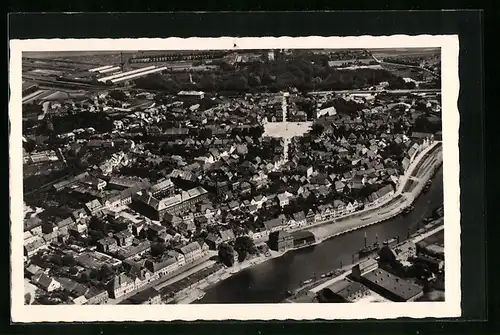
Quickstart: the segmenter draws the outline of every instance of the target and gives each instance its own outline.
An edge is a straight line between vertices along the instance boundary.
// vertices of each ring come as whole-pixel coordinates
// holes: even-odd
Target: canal
[[[423,218],[432,214],[432,210],[443,204],[443,172],[441,167],[436,173],[432,184],[428,192],[421,194],[414,204],[415,208],[408,216],[398,216],[383,223],[378,224],[327,240],[318,245],[309,248],[288,252],[282,257],[273,259],[243,271],[219,283],[208,289],[204,298],[195,303],[280,303],[286,298],[286,291],[299,288],[302,281],[332,270],[339,267],[352,263],[353,256],[364,244],[364,237],[366,232],[367,243],[374,243],[377,237],[379,242],[398,236],[403,240],[407,238],[408,234],[414,232],[423,226],[421,222]]]

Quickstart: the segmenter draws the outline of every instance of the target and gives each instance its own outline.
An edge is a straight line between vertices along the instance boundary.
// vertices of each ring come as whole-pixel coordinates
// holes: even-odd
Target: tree
[[[56,254],[51,257],[50,261],[56,265],[61,266],[63,266],[63,260],[61,256]]]
[[[62,258],[62,262],[64,266],[68,266],[72,267],[77,263],[72,255],[64,255]]]
[[[127,98],[126,94],[122,91],[118,90],[114,90],[110,92],[109,91],[109,96],[114,99],[122,101],[125,101]]]
[[[165,252],[166,248],[164,244],[162,243],[153,243],[155,244],[151,245],[151,255],[154,257],[160,256]]]
[[[24,297],[24,303],[25,305],[29,305],[31,302],[31,295],[29,292],[25,294]]]
[[[227,266],[233,266],[234,262],[234,249],[229,245],[230,244],[224,243],[219,246],[219,248],[218,255],[223,264]]]
[[[109,266],[109,265],[105,264],[99,269],[99,277],[101,281],[106,281],[106,279],[110,278],[114,273],[113,269]]]
[[[257,249],[255,245],[253,240],[248,236],[240,236],[236,238],[234,245],[234,250],[238,253],[239,259],[240,262],[244,260],[248,254],[253,254],[257,253]]]

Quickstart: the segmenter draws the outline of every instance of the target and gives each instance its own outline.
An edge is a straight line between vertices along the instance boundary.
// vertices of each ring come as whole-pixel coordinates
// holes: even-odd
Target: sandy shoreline
[[[366,215],[371,215],[366,218],[348,219],[341,221],[316,225],[309,228],[305,227],[301,230],[309,230],[315,235],[316,241],[304,247],[292,248],[281,252],[270,250],[271,256],[267,257],[261,254],[250,259],[246,260],[241,263],[236,263],[231,267],[223,269],[216,277],[209,280],[203,280],[193,287],[183,297],[176,299],[177,303],[188,304],[198,300],[204,293],[207,289],[247,268],[257,265],[274,258],[280,257],[290,251],[317,245],[329,239],[360,229],[386,221],[395,217],[400,214],[404,208],[412,204],[418,197],[421,193],[427,181],[431,178],[442,163],[442,155],[438,154],[431,162],[423,175],[419,177],[418,184],[411,192],[403,194],[404,201],[399,202],[382,214],[372,212],[388,203],[401,194],[399,191],[390,199],[367,212]],[[374,220],[372,216],[378,216]]]

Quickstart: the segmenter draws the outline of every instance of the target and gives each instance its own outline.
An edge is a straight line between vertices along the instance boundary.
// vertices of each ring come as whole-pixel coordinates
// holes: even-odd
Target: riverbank
[[[419,169],[418,179],[416,175],[413,180],[417,184],[410,193],[401,194],[403,188],[414,172],[415,167],[419,165],[420,161],[430,149],[423,151],[420,157],[414,161],[404,178],[402,184],[393,198],[389,199],[375,208],[367,209],[365,216],[359,216],[359,213],[354,213],[348,216],[335,221],[323,222],[316,225],[312,225],[298,230],[309,230],[315,235],[316,241],[304,248],[312,247],[332,238],[369,226],[377,224],[395,217],[400,214],[404,208],[412,204],[417,198],[422,191],[429,179],[433,176],[435,171],[441,166],[442,160],[441,153],[429,157],[424,161],[426,169]],[[202,282],[197,285],[192,287],[192,292],[205,291],[216,284],[236,274],[245,269],[282,256],[289,252],[302,248],[302,247],[289,249],[283,252],[270,251],[271,255],[268,257],[261,255],[245,261],[241,263],[237,263],[231,267],[225,269],[209,282]],[[192,303],[201,295],[192,293],[183,298],[180,303]],[[388,208],[382,213],[377,213],[382,207],[392,204],[395,208]],[[393,201],[399,197],[403,197],[404,201]],[[372,215],[379,216],[374,220]],[[358,215],[356,219],[351,218]]]
[[[313,303],[317,293],[324,288],[344,279],[352,273],[352,267],[369,258],[373,258],[378,259],[373,255],[370,256],[365,257],[351,264],[344,265],[343,267],[334,270],[338,275],[331,278],[322,278],[306,285],[304,285],[295,290],[290,297],[287,298],[282,302],[287,303]],[[443,218],[439,218],[427,224],[427,228],[423,228],[420,233],[413,234],[405,241],[401,242],[411,241],[415,244],[427,238],[444,230],[444,222]]]

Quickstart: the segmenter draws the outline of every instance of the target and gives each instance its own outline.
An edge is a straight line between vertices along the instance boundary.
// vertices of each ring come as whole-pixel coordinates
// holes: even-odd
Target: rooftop
[[[378,268],[364,275],[363,278],[367,281],[372,283],[388,291],[394,295],[401,298],[406,301],[409,300],[423,291],[423,288],[409,281],[405,280],[390,273],[382,269]]]

